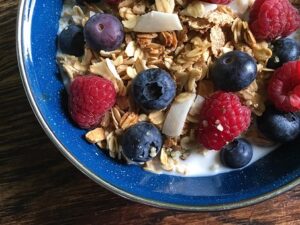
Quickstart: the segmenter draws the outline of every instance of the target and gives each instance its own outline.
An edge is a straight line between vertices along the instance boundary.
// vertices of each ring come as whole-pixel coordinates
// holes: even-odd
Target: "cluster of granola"
[[[214,92],[214,87],[208,76],[209,67],[213,61],[224,53],[234,50],[245,51],[257,60],[259,72],[257,78],[248,88],[237,93],[245,104],[251,109],[254,115],[261,116],[265,109],[265,86],[270,76],[272,70],[266,68],[266,63],[273,53],[266,42],[257,42],[250,29],[247,22],[242,19],[228,7],[221,5],[211,12],[207,13],[203,4],[198,1],[176,0],[157,0],[151,5],[147,0],[125,0],[120,2],[116,9],[111,9],[104,6],[93,4],[88,4],[84,7],[75,6],[71,9],[65,11],[63,17],[71,19],[77,24],[84,25],[91,15],[100,11],[108,11],[120,18],[125,28],[126,34],[124,44],[117,50],[110,52],[101,51],[95,52],[87,48],[82,58],[62,54],[58,55],[58,61],[71,80],[79,74],[93,73],[112,81],[118,94],[117,102],[113,109],[105,115],[100,127],[90,131],[86,135],[86,139],[104,149],[109,149],[109,155],[114,158],[121,159],[121,148],[117,140],[125,129],[141,121],[149,121],[161,129],[165,120],[168,109],[147,114],[141,112],[130,97],[129,91],[132,80],[142,71],[148,68],[161,68],[167,70],[177,83],[177,93],[176,102],[181,102],[192,93],[205,97]],[[160,163],[162,168],[167,171],[176,171],[184,174],[187,170],[178,162],[187,158],[192,150],[201,152],[205,154],[205,149],[195,143],[194,135],[198,120],[198,111],[191,108],[182,133],[178,138],[166,138],[160,156],[159,162],[149,162],[145,164],[145,169],[156,171],[155,164]],[[132,31],[140,16],[153,10],[163,12],[178,14],[183,27],[182,31],[176,31],[153,33],[139,33]],[[258,137],[258,133],[250,130],[247,135],[260,145],[269,145],[270,143]]]

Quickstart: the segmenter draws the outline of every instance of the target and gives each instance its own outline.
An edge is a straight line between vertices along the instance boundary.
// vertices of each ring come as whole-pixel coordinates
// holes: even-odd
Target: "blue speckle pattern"
[[[65,148],[84,166],[103,180],[120,189],[136,196],[164,203],[172,203],[187,206],[209,206],[237,202],[259,196],[275,190],[299,177],[300,173],[300,159],[299,155],[300,139],[292,143],[286,144],[259,161],[244,169],[208,177],[180,177],[165,175],[157,175],[143,170],[137,166],[120,164],[111,159],[95,146],[87,143],[83,138],[85,131],[77,128],[70,121],[64,109],[66,104],[62,97],[65,93],[55,60],[56,50],[56,35],[58,28],[58,22],[63,2],[59,0],[27,1],[23,23],[31,22],[31,30],[23,30],[23,35],[31,35],[31,43],[23,43],[25,63],[26,76],[38,107],[49,127]]]

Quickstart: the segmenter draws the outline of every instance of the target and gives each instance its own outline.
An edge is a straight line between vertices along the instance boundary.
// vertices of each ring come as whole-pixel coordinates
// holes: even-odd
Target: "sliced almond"
[[[87,133],[86,133],[85,137],[87,141],[94,144],[98,142],[100,142],[106,139],[105,134],[105,132],[103,128],[97,128],[93,130],[92,130]]]
[[[126,55],[129,57],[133,57],[136,49],[136,43],[134,41],[130,41],[127,45],[126,49],[125,50]]]
[[[147,69],[148,69],[146,65],[146,60],[143,60],[138,58],[135,63],[134,65],[136,69],[137,73],[139,73]]]
[[[120,80],[121,80],[120,75],[118,73],[114,64],[110,59],[106,58],[105,61],[106,59],[106,64],[109,70],[114,77],[115,79]]]
[[[129,77],[133,79],[137,76],[137,72],[134,68],[130,67],[127,67],[126,72],[128,76]]]

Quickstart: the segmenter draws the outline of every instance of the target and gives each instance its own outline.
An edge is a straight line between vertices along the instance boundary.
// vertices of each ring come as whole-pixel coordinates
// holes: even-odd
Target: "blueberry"
[[[239,51],[233,51],[227,53],[223,55],[218,59],[215,62],[212,66],[210,71],[210,75],[216,87],[224,91],[239,91],[245,88],[251,84],[255,80],[257,73],[257,65],[255,60],[249,54]]]
[[[132,126],[125,131],[121,139],[121,143],[123,155],[130,160],[136,162],[145,162],[150,160],[158,154],[161,149],[163,140],[160,131],[151,123],[142,122]]]
[[[264,135],[268,138],[276,142],[286,142],[294,140],[300,133],[300,120],[299,116],[295,113],[285,113],[280,111],[276,109],[272,106],[269,106],[262,116],[257,118],[257,124],[258,128],[262,133]]]
[[[102,13],[97,13],[88,20],[84,28],[84,33],[86,41],[88,46],[95,51],[99,51],[102,50],[107,51],[111,51],[115,50],[120,47],[124,39],[124,29],[122,24],[117,17],[110,14]]]
[[[149,69],[142,72],[133,80],[132,85],[132,94],[134,99],[139,106],[143,109],[147,111],[164,109],[171,103],[175,96],[176,92],[176,87],[175,83],[170,74],[165,71],[161,69]]]
[[[83,55],[84,53],[84,45],[85,45],[83,32],[83,28],[79,26],[72,24],[68,26],[59,34],[58,39],[58,43],[59,47],[63,53],[76,56],[79,57]]]
[[[241,138],[235,140],[224,147],[221,151],[221,160],[224,165],[231,168],[241,168],[247,165],[251,160],[253,155],[253,151],[252,146],[247,140]]]
[[[285,63],[291,61],[297,60],[299,58],[300,54],[300,50],[299,46],[295,40],[290,38],[286,38],[282,39],[279,39],[272,43],[273,47],[273,53],[272,57],[268,60],[267,67],[269,68],[276,69],[280,67]]]

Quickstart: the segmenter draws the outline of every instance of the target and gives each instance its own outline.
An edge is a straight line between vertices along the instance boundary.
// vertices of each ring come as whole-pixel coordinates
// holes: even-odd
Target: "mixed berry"
[[[176,87],[175,83],[170,74],[165,71],[161,69],[149,69],[144,71],[137,75],[137,77],[133,80],[132,85],[132,96],[138,105],[143,109],[147,111],[161,110],[169,106],[176,94]]]
[[[299,117],[296,113],[290,112],[284,112],[279,110],[272,106],[269,106],[262,116],[257,118],[257,125],[260,132],[267,137],[272,140],[281,143],[291,141],[298,137],[300,133],[300,121]]]
[[[252,144],[243,137],[249,126],[255,126],[264,137],[278,143],[291,141],[300,136],[300,116],[296,113],[300,112],[300,49],[298,44],[294,39],[287,37],[300,28],[300,16],[298,10],[293,7],[288,0],[256,0],[250,10],[249,23],[250,29],[257,40],[267,41],[272,51],[272,55],[265,64],[270,71],[274,70],[264,90],[267,108],[261,116],[254,115],[246,102],[241,100],[238,92],[247,89],[258,78],[258,62],[254,57],[242,49],[229,51],[217,57],[213,57],[209,69],[207,81],[212,83],[214,91],[211,95],[201,97],[196,108],[188,108],[196,112],[198,124],[196,127],[194,137],[198,144],[207,149],[219,151],[222,163],[229,168],[241,168],[247,165],[251,161],[253,154]],[[159,68],[149,68],[145,66],[143,70],[135,73],[130,85],[130,89],[120,95],[120,90],[116,91],[116,84],[119,78],[116,70],[112,72],[112,78],[106,74],[77,74],[71,83],[69,90],[69,113],[74,122],[80,127],[88,130],[101,126],[102,120],[120,99],[127,98],[134,102],[136,107],[132,109],[127,108],[121,109],[142,113],[160,112],[161,116],[168,113],[172,105],[182,103],[182,99],[178,97],[182,88],[177,81],[183,78],[173,75],[166,66]],[[71,23],[62,30],[58,37],[58,45],[62,53],[82,58],[86,49],[96,52],[104,51],[109,52],[118,51],[125,41],[125,35],[126,29],[113,9],[111,12],[98,12],[91,15],[83,26]],[[159,154],[166,140],[179,137],[168,137],[159,126],[150,122],[136,119],[135,123],[125,129],[119,138],[122,154],[128,160],[138,163],[144,163],[150,161]],[[75,0],[81,6],[101,2],[96,0]],[[232,0],[205,0],[205,2],[226,5]],[[113,0],[101,1],[113,8],[123,1]],[[195,96],[189,95],[196,103]],[[147,4],[155,4],[149,0]],[[153,35],[154,39],[161,37]],[[181,95],[183,99],[187,96]],[[112,82],[113,78],[117,81]]]
[[[110,81],[95,75],[86,75],[84,76],[77,76],[73,81],[70,86],[69,93],[69,97],[68,101],[70,114],[75,123],[82,128],[87,129],[95,128],[100,124],[101,120],[106,112],[112,108],[116,101],[116,93],[113,85]]]
[[[86,42],[88,47],[95,51],[99,51],[103,50],[108,51],[112,51],[118,49],[123,42],[124,36],[123,26],[119,19],[114,16],[110,14],[102,13],[97,13],[90,18],[87,22],[84,28],[84,34]]]
[[[198,141],[205,147],[209,149],[219,150],[223,148],[226,144],[232,141],[237,137],[247,130],[250,125],[251,121],[251,112],[249,108],[242,105],[238,96],[232,93],[228,92],[216,92],[204,101],[200,114],[199,126],[198,131]]]
[[[245,166],[251,161],[253,154],[253,149],[251,144],[245,139],[239,138],[230,143],[223,148],[221,152],[221,160],[223,164],[231,168],[241,168]]]
[[[268,95],[270,100],[276,107],[278,109],[285,112],[296,112],[300,111],[300,60],[296,61],[286,62],[282,67],[278,68],[273,74],[269,82],[268,89]]]
[[[58,38],[58,44],[61,51],[66,54],[73,55],[79,57],[83,55],[84,53],[85,42],[84,40],[83,29],[82,27],[77,25],[72,24],[68,26],[60,33],[60,34]]]
[[[281,38],[283,39],[274,40],[276,41],[272,42],[272,47],[273,53],[272,57],[268,60],[267,67],[272,69],[276,69],[280,67],[285,63],[299,59],[300,53],[300,47],[296,41],[294,39],[290,38]]]
[[[297,9],[291,4],[289,0],[256,0],[250,11],[250,18],[249,22],[251,30],[255,36],[259,40],[274,40],[280,37],[285,37],[289,35],[298,29],[299,29],[300,19],[300,15]]]
[[[153,124],[145,122],[141,122],[132,126],[126,130],[122,137],[121,144],[123,153],[126,158],[134,162],[144,162],[148,161],[152,159],[160,152],[163,142],[163,138],[161,132]]]
[[[232,51],[223,55],[215,61],[211,67],[210,72],[211,79],[212,79],[216,88],[225,91],[237,92],[247,87],[256,79],[257,71],[257,64],[254,58],[248,54],[240,51]]]

